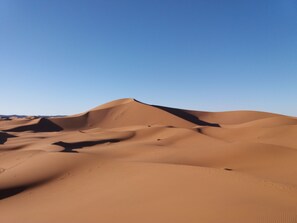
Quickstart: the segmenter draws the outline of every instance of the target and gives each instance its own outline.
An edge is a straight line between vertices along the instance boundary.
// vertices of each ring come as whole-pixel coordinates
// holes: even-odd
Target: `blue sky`
[[[82,112],[105,102],[120,98],[131,97],[147,103],[209,111],[242,110],[261,110],[297,116],[297,0],[291,0],[166,0],[54,0],[0,0],[0,72],[1,84],[0,91],[1,97],[0,114],[72,114]]]

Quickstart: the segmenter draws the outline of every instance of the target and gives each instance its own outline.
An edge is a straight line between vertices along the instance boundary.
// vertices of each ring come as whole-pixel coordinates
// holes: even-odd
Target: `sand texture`
[[[297,118],[270,113],[250,111],[212,112],[193,111],[150,105],[131,99],[120,99],[97,107],[87,112],[72,116],[52,118],[22,118],[0,120],[0,223],[120,223],[259,223],[297,223]]]

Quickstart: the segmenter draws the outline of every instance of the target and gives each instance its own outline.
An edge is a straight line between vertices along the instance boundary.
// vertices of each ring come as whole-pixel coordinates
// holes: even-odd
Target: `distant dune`
[[[120,99],[97,107],[81,114],[63,117],[36,117],[6,118],[0,119],[0,223],[51,223],[55,222],[72,223],[115,223],[119,222],[136,223],[273,223],[297,223],[297,118],[277,114],[252,111],[210,112],[186,110],[145,104],[134,99]]]

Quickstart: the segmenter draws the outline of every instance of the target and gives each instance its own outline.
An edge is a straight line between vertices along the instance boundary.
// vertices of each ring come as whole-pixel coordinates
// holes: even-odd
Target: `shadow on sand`
[[[9,138],[17,137],[15,136],[4,132],[0,132],[0,144],[4,144],[7,140]]]
[[[73,150],[75,149],[79,149],[85,147],[89,147],[94,146],[99,144],[110,143],[116,143],[122,141],[118,139],[103,139],[105,140],[90,141],[86,141],[70,143],[65,142],[61,141],[53,143],[53,145],[57,145],[63,147],[64,149],[64,150],[60,152],[71,152],[76,153],[78,152]]]
[[[63,129],[63,128],[49,120],[50,119],[45,118],[41,118],[36,124],[28,125],[21,126],[6,130],[8,132],[22,132],[26,131],[41,132],[55,132],[62,131]]]
[[[0,190],[0,200],[11,197],[12,196],[16,195],[22,192],[28,188],[25,186],[20,186],[22,187],[17,187],[13,188],[5,189]]]
[[[172,108],[155,105],[152,105],[155,107],[165,111],[181,118],[193,123],[197,125],[204,126],[216,127],[220,127],[221,126],[217,123],[212,123],[201,120],[197,117],[183,110],[179,109]]]

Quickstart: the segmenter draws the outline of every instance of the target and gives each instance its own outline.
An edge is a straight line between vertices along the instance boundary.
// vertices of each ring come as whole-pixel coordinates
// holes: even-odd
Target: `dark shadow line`
[[[13,188],[5,189],[0,190],[0,200],[16,195],[22,192],[27,189],[27,186],[22,186]]]
[[[9,188],[4,189],[0,189],[0,200],[8,198],[14,196],[23,192],[26,190],[31,189],[44,183],[54,178],[52,177],[53,178],[44,179],[33,183],[17,186]]]
[[[53,145],[57,145],[63,147],[64,149],[64,150],[60,152],[70,152],[77,153],[77,151],[72,151],[75,149],[81,149],[79,148],[94,146],[99,144],[110,143],[116,143],[122,141],[118,139],[105,139],[103,140],[91,141],[87,141],[79,142],[69,143],[61,141],[53,143]]]
[[[16,136],[9,134],[5,132],[0,132],[0,144],[4,144],[7,140],[9,138],[11,138],[16,137]]]
[[[55,132],[62,131],[63,129],[63,128],[53,122],[48,119],[44,118],[41,118],[36,124],[28,125],[17,127],[10,129],[4,131],[11,132],[22,132],[26,131],[41,132]]]
[[[197,125],[204,126],[216,127],[220,127],[221,126],[217,123],[212,123],[201,120],[197,117],[183,110],[174,108],[167,107],[155,105],[152,105],[152,106],[160,109],[172,114],[188,121],[193,123]]]

